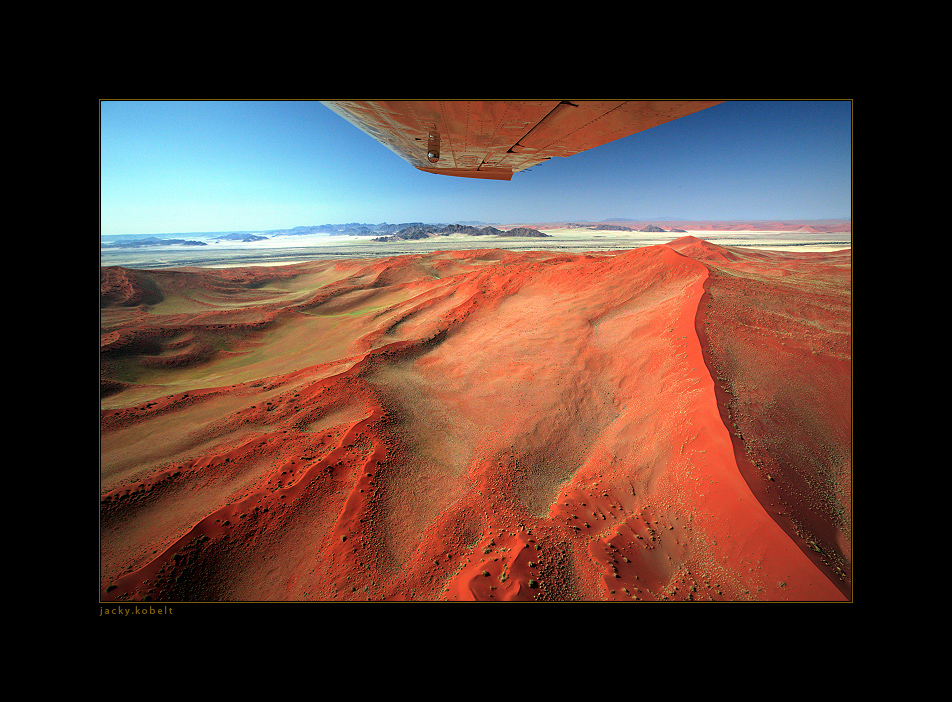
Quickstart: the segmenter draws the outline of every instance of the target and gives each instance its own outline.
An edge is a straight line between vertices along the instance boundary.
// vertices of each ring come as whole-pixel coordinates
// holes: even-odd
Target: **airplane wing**
[[[454,176],[510,180],[513,174],[554,157],[566,157],[705,109],[724,101],[589,101],[585,100],[481,101],[323,101],[326,106],[380,142],[421,171]]]

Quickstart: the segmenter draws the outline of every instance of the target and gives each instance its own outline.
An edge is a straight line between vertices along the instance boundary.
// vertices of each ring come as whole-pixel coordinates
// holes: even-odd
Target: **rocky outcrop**
[[[535,229],[524,227],[518,227],[508,231],[499,232],[499,236],[506,237],[512,237],[516,238],[525,237],[531,237],[538,238],[545,237],[547,238],[551,236]]]

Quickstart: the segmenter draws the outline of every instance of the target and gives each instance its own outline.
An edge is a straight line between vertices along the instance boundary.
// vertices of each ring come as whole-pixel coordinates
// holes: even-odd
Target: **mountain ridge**
[[[410,226],[443,228],[450,226],[471,227],[475,229],[526,227],[540,229],[572,225],[597,229],[602,225],[628,226],[632,228],[639,228],[663,221],[667,226],[683,229],[722,231],[760,230],[764,231],[807,230],[826,232],[842,232],[851,231],[851,218],[809,219],[786,219],[782,218],[759,220],[752,219],[722,220],[715,219],[703,220],[650,218],[626,219],[614,218],[595,222],[583,219],[509,223],[486,223],[473,220],[444,223],[408,222],[396,224],[380,223],[376,224],[355,222],[332,224],[305,225],[282,229],[169,232],[149,234],[100,234],[101,243],[115,243],[139,240],[166,238],[180,239],[187,237],[225,238],[240,235],[275,236],[291,236],[319,234],[369,236],[392,235]]]

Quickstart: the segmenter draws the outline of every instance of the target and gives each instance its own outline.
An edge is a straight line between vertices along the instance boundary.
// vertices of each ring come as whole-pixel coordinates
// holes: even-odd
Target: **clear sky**
[[[294,101],[100,101],[101,143],[101,234],[142,234],[270,230],[329,223],[376,223],[480,221],[490,223],[598,221],[612,218],[710,220],[822,219],[851,217],[851,101],[731,101],[568,158],[557,158],[513,176],[511,182],[449,177],[420,172],[320,102]]]

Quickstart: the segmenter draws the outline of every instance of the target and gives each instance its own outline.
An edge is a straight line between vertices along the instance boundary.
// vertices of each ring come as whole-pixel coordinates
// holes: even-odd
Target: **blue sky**
[[[731,101],[571,157],[554,159],[515,176],[509,182],[447,177],[420,172],[317,101],[101,101],[100,106],[101,138],[101,234],[142,234],[268,230],[329,223],[360,222],[375,223],[480,221],[494,223],[519,223],[604,220],[608,218],[710,220],[819,219],[851,217],[851,103],[847,101]]]

